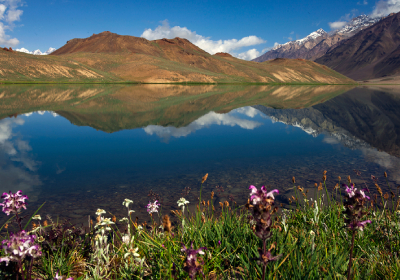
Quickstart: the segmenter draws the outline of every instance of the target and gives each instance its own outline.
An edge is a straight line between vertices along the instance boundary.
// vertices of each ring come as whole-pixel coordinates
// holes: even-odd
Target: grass
[[[257,261],[259,257],[258,248],[262,247],[262,242],[254,233],[254,226],[249,220],[249,205],[238,205],[229,201],[215,205],[212,194],[206,194],[204,200],[196,205],[197,211],[174,210],[171,214],[175,217],[172,225],[162,212],[162,205],[158,213],[151,214],[152,223],[139,225],[136,220],[132,220],[130,212],[125,219],[118,218],[99,210],[96,222],[91,219],[91,227],[86,232],[66,222],[53,221],[48,216],[45,222],[32,224],[28,227],[34,231],[43,253],[33,264],[33,279],[54,279],[56,273],[76,279],[189,279],[186,253],[182,250],[182,246],[198,248],[205,246],[204,255],[197,255],[196,265],[199,271],[194,279],[261,279],[262,267]],[[315,199],[309,198],[307,193],[301,187],[297,187],[297,198],[291,197],[292,207],[275,213],[272,220],[272,235],[267,243],[273,255],[281,255],[280,259],[267,265],[265,279],[400,279],[400,262],[398,256],[400,249],[400,226],[398,193],[391,196],[378,191],[364,207],[369,211],[365,218],[372,221],[361,231],[356,231],[350,277],[347,276],[352,233],[345,228],[342,201],[346,200],[341,194],[339,183],[331,192],[325,182],[315,189]],[[0,267],[0,278],[5,279],[15,279],[16,272],[12,262],[8,267],[2,263]]]

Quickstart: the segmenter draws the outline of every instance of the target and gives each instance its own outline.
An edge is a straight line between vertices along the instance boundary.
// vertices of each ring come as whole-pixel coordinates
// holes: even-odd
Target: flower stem
[[[352,239],[350,251],[350,257],[348,267],[347,276],[347,280],[350,280],[351,271],[352,263],[353,252],[355,236],[356,232],[356,230],[354,230],[352,235]]]

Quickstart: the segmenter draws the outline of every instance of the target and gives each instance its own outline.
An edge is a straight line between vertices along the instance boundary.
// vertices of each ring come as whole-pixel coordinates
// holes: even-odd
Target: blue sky
[[[0,46],[23,47],[31,51],[37,49],[44,51],[50,47],[59,48],[72,38],[84,38],[106,30],[123,35],[143,36],[149,39],[179,35],[187,38],[210,52],[225,51],[244,58],[253,50],[252,55],[260,54],[275,43],[284,43],[292,39],[301,38],[320,28],[330,32],[330,25],[335,22],[344,22],[360,14],[379,14],[400,11],[400,0],[382,0],[374,2],[368,0],[330,1],[315,0],[306,2],[294,0],[278,1],[183,1],[179,0],[161,1],[149,0],[145,1],[63,0],[0,0]]]

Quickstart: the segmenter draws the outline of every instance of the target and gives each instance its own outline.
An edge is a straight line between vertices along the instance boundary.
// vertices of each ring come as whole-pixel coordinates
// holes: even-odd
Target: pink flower
[[[0,262],[6,262],[6,265],[8,265],[9,261],[20,262],[18,261],[24,260],[26,256],[36,258],[42,255],[41,249],[39,245],[34,244],[35,238],[36,240],[36,235],[29,235],[23,230],[17,233],[11,233],[9,240],[2,240],[2,247],[6,255],[5,257],[0,258]]]
[[[262,186],[260,190],[259,190],[254,186],[252,185],[248,188],[251,190],[250,195],[251,196],[250,199],[252,201],[253,205],[256,205],[264,201],[269,198],[270,199],[275,199],[274,197],[274,193],[278,193],[279,195],[279,191],[276,189],[273,190],[267,193],[265,186]]]
[[[147,206],[147,212],[150,214],[158,212],[158,208],[160,204],[156,202],[158,202],[157,200],[152,203],[150,201],[149,204]]]
[[[22,195],[22,191],[20,190],[14,194],[10,191],[9,193],[4,192],[1,198],[4,199],[3,203],[0,203],[0,206],[3,206],[2,211],[8,215],[18,213],[22,207],[23,208],[26,209],[26,204],[25,200],[29,198],[25,195]]]
[[[370,219],[365,221],[360,222],[356,222],[349,224],[349,228],[353,230],[359,230],[363,231],[364,228],[367,223],[371,223]]]

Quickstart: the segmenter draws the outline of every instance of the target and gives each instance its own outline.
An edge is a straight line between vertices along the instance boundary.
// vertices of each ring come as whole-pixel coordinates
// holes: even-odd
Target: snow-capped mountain
[[[307,36],[301,39],[300,39],[293,41],[288,42],[284,44],[280,44],[271,49],[274,50],[284,47],[282,46],[292,45],[296,45],[300,46],[308,42],[310,42],[314,41],[320,37],[324,37],[328,36],[328,33],[326,32],[321,28],[322,29],[318,29],[318,30],[311,33]]]
[[[323,29],[319,29],[311,33],[307,36],[301,39],[277,45],[269,51],[252,61],[261,62],[277,58],[299,58],[311,60],[315,60],[324,55],[329,50],[337,46],[339,42],[352,36],[364,29],[376,23],[382,19],[380,18],[372,18],[366,15],[361,15],[353,19],[340,29],[327,33]]]
[[[336,33],[344,34],[353,35],[359,31],[368,27],[376,23],[382,19],[380,18],[372,18],[367,15],[361,15],[352,19],[350,22],[340,29],[333,32],[333,34],[338,34]]]
[[[30,51],[24,48],[16,49],[16,51],[22,52],[35,55],[47,55],[55,51],[57,49],[50,47],[47,51],[42,53],[39,49],[32,51]]]

